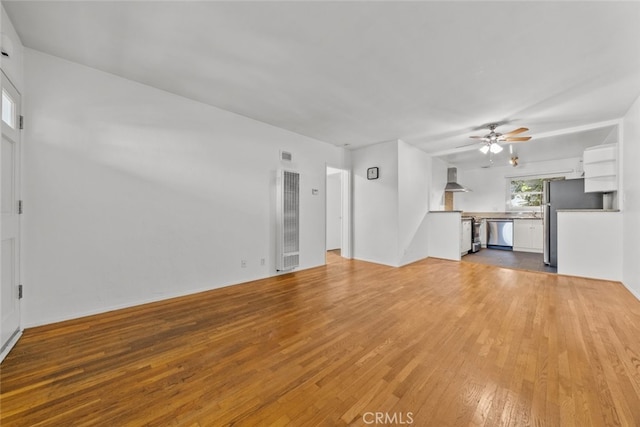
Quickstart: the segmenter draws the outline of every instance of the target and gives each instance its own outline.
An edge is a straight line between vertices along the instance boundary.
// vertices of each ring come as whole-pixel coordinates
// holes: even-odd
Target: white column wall
[[[429,209],[433,211],[440,211],[445,209],[444,197],[447,180],[447,174],[448,164],[437,158],[431,158],[431,170],[430,195],[430,205]]]
[[[623,284],[640,300],[640,250],[640,166],[640,119],[640,98],[638,98],[623,119],[623,152],[622,156],[623,168],[623,204],[624,208],[622,232],[623,238]]]
[[[399,177],[398,181],[399,197],[399,246],[398,261],[399,265],[404,265],[428,257],[428,235],[427,214],[429,210],[429,191],[431,176],[431,159],[425,152],[400,140],[398,146],[398,171]]]
[[[398,141],[392,141],[368,146],[351,152],[353,189],[353,258],[398,267]],[[371,167],[379,167],[379,178],[374,180],[367,180],[367,170]]]
[[[427,215],[429,207],[431,172],[431,159],[426,153],[400,140],[361,148],[352,152],[352,171],[354,179],[353,207],[354,225],[354,258],[394,266],[401,266],[429,256],[428,228]],[[378,166],[380,177],[375,180],[367,180],[366,174],[367,168]]]

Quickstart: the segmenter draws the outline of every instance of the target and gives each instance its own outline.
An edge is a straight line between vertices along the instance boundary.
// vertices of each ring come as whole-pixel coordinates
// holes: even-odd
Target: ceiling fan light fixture
[[[518,128],[506,133],[495,132],[495,130],[500,124],[498,123],[488,124],[487,126],[490,132],[484,136],[472,135],[470,138],[481,140],[483,145],[479,150],[484,154],[490,153],[495,154],[500,153],[504,148],[498,144],[508,142],[512,143],[519,142],[524,142],[530,140],[531,136],[513,136],[518,135],[529,130],[528,128],[522,127]],[[510,154],[513,154],[513,150],[511,146],[510,150]]]

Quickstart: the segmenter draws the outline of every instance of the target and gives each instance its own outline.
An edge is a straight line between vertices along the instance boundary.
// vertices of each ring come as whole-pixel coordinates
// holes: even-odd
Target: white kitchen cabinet
[[[461,222],[461,255],[465,255],[471,250],[472,246],[472,236],[471,232],[472,224],[472,219],[463,219]]]
[[[532,236],[531,234],[532,239],[531,241],[532,245],[531,248],[535,250],[538,254],[543,252],[543,243],[544,233],[543,220],[539,219],[537,220],[532,220],[532,224],[531,228]]]
[[[540,219],[514,219],[513,244],[513,250],[516,251],[542,253],[543,249],[543,221]]]

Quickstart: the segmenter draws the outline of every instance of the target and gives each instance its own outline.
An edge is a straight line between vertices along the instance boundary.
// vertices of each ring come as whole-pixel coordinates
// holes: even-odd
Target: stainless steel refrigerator
[[[544,263],[557,268],[558,257],[557,248],[557,210],[576,209],[603,209],[603,198],[602,193],[584,193],[584,179],[574,179],[572,180],[566,180],[544,181],[543,195],[544,229]]]

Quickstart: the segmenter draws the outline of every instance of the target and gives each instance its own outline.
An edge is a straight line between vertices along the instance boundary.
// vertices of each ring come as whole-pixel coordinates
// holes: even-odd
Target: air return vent
[[[286,161],[291,162],[292,160],[292,153],[285,151],[280,151],[280,158],[282,161]]]
[[[300,195],[299,181],[300,173],[283,170],[279,170],[276,184],[277,190],[276,199],[277,207],[276,218],[277,222],[276,239],[276,270],[281,271],[287,271],[299,266],[299,193]]]

